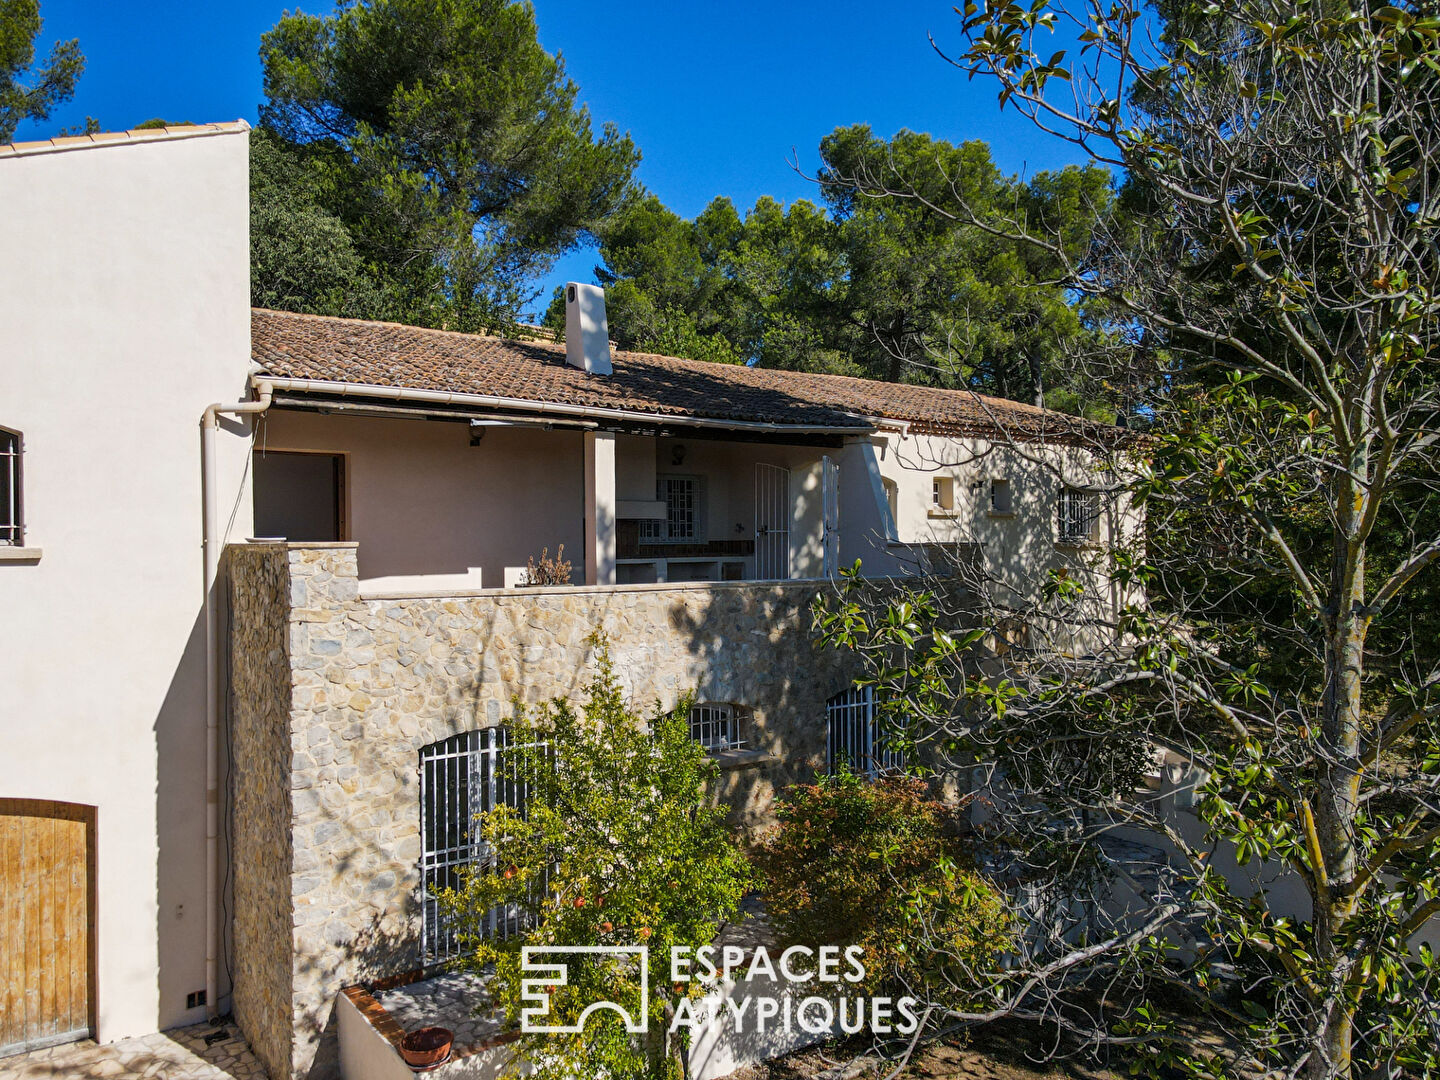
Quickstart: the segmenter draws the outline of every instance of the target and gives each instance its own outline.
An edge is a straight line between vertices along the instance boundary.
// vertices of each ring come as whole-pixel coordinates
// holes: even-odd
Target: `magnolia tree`
[[[1145,524],[1104,547],[1057,557],[1028,582],[973,580],[969,592],[921,588],[889,600],[853,576],[819,614],[827,637],[862,653],[894,735],[945,765],[989,770],[994,810],[986,824],[999,870],[1032,898],[1051,897],[1022,964],[1005,973],[954,969],[952,977],[990,986],[987,1008],[936,1012],[959,1024],[1012,1014],[1053,1023],[1090,1045],[1123,1046],[1137,1064],[1200,1075],[1392,1076],[1440,1071],[1434,955],[1421,939],[1440,908],[1440,651],[1435,606],[1440,538],[1436,340],[1440,22],[1428,6],[1235,0],[1152,12],[1133,4],[1035,3],[968,4],[953,64],[997,83],[1002,104],[1118,173],[1122,208],[1079,256],[1043,223],[908,184],[902,170],[878,165],[846,178],[862,196],[919,200],[933,213],[1043,249],[1108,346],[1079,359],[1110,387],[1138,433],[1088,444],[1101,506],[1132,502]],[[1189,810],[1146,786],[1161,759],[1196,788]],[[1017,437],[1001,450],[1044,467],[1054,455]],[[1170,852],[1167,865],[1141,873],[1135,839]]]

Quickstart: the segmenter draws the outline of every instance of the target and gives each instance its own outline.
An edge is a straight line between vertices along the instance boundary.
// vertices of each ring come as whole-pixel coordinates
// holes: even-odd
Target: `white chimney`
[[[573,367],[595,375],[610,375],[612,371],[604,290],[598,286],[572,282],[566,284],[566,346],[567,362]]]

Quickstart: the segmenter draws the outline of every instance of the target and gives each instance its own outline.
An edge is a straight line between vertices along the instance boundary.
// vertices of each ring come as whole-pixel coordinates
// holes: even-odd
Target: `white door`
[[[828,456],[822,458],[823,557],[824,575],[828,578],[836,577],[839,569],[840,523],[839,518],[839,464]]]
[[[756,580],[780,580],[790,578],[789,545],[789,526],[791,510],[789,491],[790,470],[766,464],[756,464],[755,565]]]

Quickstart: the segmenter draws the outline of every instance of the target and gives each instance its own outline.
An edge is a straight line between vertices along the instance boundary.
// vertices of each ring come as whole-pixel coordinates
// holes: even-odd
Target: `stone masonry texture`
[[[669,708],[693,689],[700,701],[741,703],[752,710],[749,744],[771,756],[759,765],[723,771],[713,796],[727,806],[736,825],[752,833],[769,822],[775,792],[824,768],[826,699],[850,684],[850,659],[815,645],[809,616],[819,583],[685,585],[511,590],[466,596],[368,600],[359,594],[355,545],[254,544],[230,547],[235,845],[235,1014],[274,1080],[338,1075],[332,1003],[340,989],[420,966],[421,850],[419,764],[421,748],[459,733],[505,724],[516,699],[532,704],[555,697],[578,698],[593,672],[590,636],[596,629],[608,636],[618,676],[631,702],[643,713],[655,701]]]

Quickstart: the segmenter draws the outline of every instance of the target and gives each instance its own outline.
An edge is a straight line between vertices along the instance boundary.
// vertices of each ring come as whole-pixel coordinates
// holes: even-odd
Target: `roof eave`
[[[747,421],[715,417],[586,406],[511,397],[339,381],[288,378],[258,372],[251,375],[252,385],[266,384],[274,390],[339,398],[354,397],[431,405],[441,404],[475,408],[508,410],[567,418],[577,417],[592,420],[739,431],[753,433],[766,432],[793,435],[866,436],[877,431],[874,421],[857,416],[854,424],[824,424]]]

